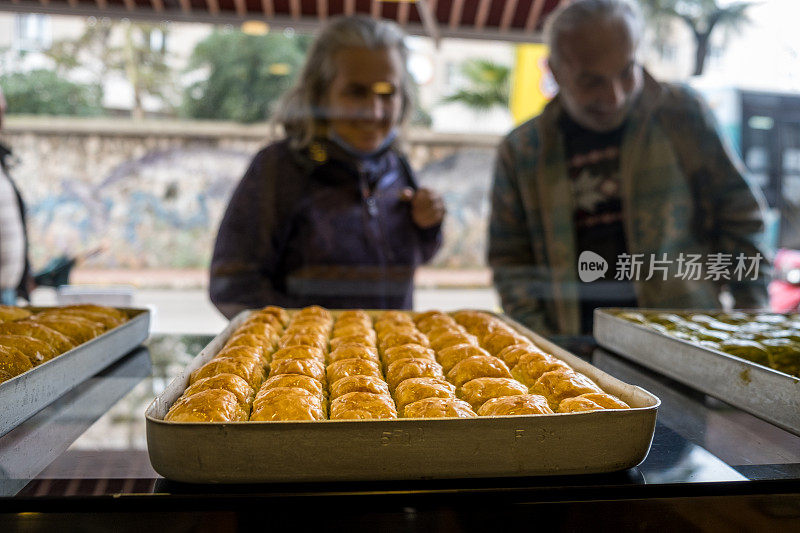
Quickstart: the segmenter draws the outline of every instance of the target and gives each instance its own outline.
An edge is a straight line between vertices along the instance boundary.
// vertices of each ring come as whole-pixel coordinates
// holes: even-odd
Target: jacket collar
[[[363,176],[371,187],[391,170],[393,158],[393,145],[389,143],[377,152],[366,157],[356,157],[337,143],[325,138],[317,138],[305,148],[300,150],[299,154],[315,175],[327,181],[333,179],[330,172],[319,172],[323,167],[327,169],[337,168],[344,169],[348,175]]]

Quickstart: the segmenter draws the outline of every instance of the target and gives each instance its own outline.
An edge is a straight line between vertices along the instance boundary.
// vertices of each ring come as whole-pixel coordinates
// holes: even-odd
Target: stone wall
[[[33,265],[42,266],[48,259],[63,252],[71,254],[102,245],[106,251],[91,261],[93,268],[202,268],[208,265],[217,227],[228,199],[254,153],[276,135],[266,125],[246,126],[224,123],[182,122],[133,122],[126,120],[23,117],[8,117],[2,140],[13,148],[16,161],[11,171],[27,202]],[[448,208],[444,246],[433,265],[453,267],[475,267],[484,265],[486,218],[488,214],[487,194],[491,178],[491,163],[497,136],[444,135],[412,130],[407,135],[407,153],[422,183],[443,192]]]

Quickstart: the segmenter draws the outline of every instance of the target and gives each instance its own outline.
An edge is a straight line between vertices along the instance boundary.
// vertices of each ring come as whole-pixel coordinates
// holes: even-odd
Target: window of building
[[[149,46],[152,51],[163,54],[166,52],[167,46],[167,35],[162,29],[156,28],[149,31]]]
[[[21,14],[16,17],[15,24],[15,32],[14,45],[16,49],[36,51],[48,49],[52,43],[52,34],[51,21],[49,15],[33,14]]]

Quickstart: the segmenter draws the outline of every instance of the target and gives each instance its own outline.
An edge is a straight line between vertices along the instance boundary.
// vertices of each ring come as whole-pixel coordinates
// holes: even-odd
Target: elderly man
[[[489,241],[489,260],[506,314],[546,334],[574,334],[591,332],[593,309],[599,306],[719,308],[721,294],[726,287],[738,307],[761,307],[766,301],[765,252],[758,247],[763,228],[761,196],[745,180],[741,166],[719,137],[709,110],[690,89],[657,82],[636,62],[642,27],[639,12],[622,0],[578,0],[558,10],[547,20],[546,36],[551,52],[549,64],[560,90],[540,115],[512,131],[499,146],[493,189]]]
[[[11,153],[7,147],[0,143],[0,304],[11,305],[15,304],[18,296],[28,299],[28,292],[27,288],[30,277],[29,265],[27,257],[27,246],[24,205],[19,192],[7,172],[8,159]],[[2,129],[4,117],[7,105],[4,95],[0,89],[0,129]]]

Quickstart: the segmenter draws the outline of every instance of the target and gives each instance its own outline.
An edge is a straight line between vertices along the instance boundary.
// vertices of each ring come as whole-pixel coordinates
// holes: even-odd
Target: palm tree
[[[462,74],[468,83],[468,87],[459,89],[454,93],[444,98],[444,102],[458,102],[478,111],[486,111],[495,106],[507,107],[509,103],[511,69],[507,66],[499,64],[487,59],[471,59],[462,63],[460,69]]]
[[[703,73],[709,49],[710,37],[716,27],[725,27],[735,30],[740,28],[745,23],[750,21],[746,12],[756,2],[749,2],[741,1],[729,3],[723,6],[719,0],[638,0],[644,9],[656,23],[665,19],[676,18],[683,21],[693,34],[695,42],[695,62],[693,75],[697,76]]]

